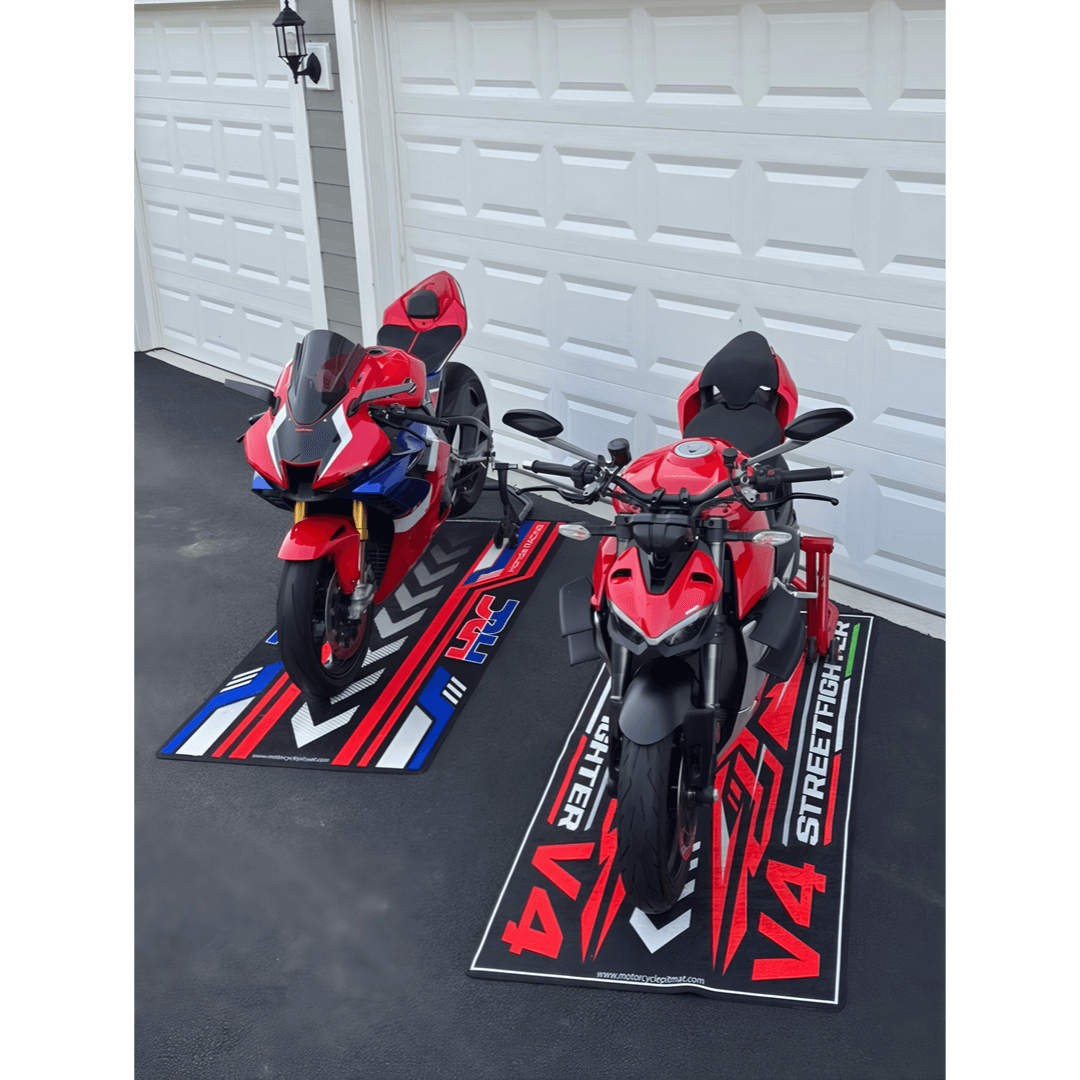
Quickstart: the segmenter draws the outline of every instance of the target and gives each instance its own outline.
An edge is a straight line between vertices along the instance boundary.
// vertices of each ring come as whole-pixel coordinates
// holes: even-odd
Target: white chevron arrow
[[[402,637],[397,640],[390,643],[377,649],[369,651],[364,661],[362,666],[366,667],[381,660],[397,651],[405,644],[406,638]]]
[[[393,621],[386,609],[380,609],[375,618],[375,626],[381,636],[384,640],[403,630],[423,618],[425,611],[419,611],[397,622]]]
[[[629,922],[650,952],[654,953],[690,927],[691,918],[691,910],[687,910],[681,915],[661,928],[656,927],[649,917],[639,909],[635,908],[630,918]]]
[[[357,710],[358,706],[339,715],[330,718],[317,724],[313,722],[308,704],[305,702],[292,718],[292,726],[297,747],[300,748],[346,724]]]
[[[430,571],[424,567],[422,563],[417,563],[414,568],[413,572],[420,586],[425,587],[433,582],[442,578],[453,572],[460,563],[454,563],[449,566],[437,571]]]
[[[436,596],[445,586],[439,586],[434,589],[423,592],[414,597],[409,592],[404,582],[393,594],[403,612]]]
[[[433,545],[429,550],[427,554],[431,556],[437,565],[442,565],[452,558],[456,557],[463,548],[451,548],[448,552],[440,547]]]
[[[381,676],[385,669],[379,669],[379,670],[363,678],[352,684],[343,691],[331,698],[331,704],[336,704],[357,693],[375,684]]]

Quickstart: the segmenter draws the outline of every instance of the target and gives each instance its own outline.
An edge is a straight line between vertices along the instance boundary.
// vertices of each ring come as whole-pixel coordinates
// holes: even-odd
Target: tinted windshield
[[[343,398],[365,351],[338,333],[320,329],[309,332],[305,337],[290,380],[288,399],[292,415],[297,424],[314,424]]]

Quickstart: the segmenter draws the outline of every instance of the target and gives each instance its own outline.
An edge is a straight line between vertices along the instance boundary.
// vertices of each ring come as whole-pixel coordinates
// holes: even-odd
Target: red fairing
[[[389,559],[374,599],[374,603],[379,603],[392,593],[423,554],[435,531],[448,515],[450,506],[443,506],[441,500],[450,452],[450,444],[438,439],[435,443],[437,451],[434,467],[427,472],[425,478],[431,486],[430,493],[414,510],[394,521],[395,534]]]
[[[426,386],[426,371],[421,361],[400,349],[375,348],[366,351],[346,395],[322,422],[333,422],[340,435],[344,427],[349,437],[339,440],[337,453],[324,463],[314,487],[321,489],[332,489],[344,483],[358,472],[382,460],[391,450],[387,435],[369,418],[369,405],[400,404],[415,408],[423,403]],[[244,450],[249,462],[265,479],[279,487],[286,486],[271,452],[271,432],[284,424],[295,425],[286,399],[291,365],[282,374],[275,391],[280,403],[276,414],[265,413],[244,435]],[[361,405],[352,416],[348,415],[350,404],[368,389],[404,384],[410,378],[416,389],[410,392],[405,391]]]
[[[764,595],[770,586],[774,576],[775,552],[772,547],[743,541],[728,543],[734,565],[737,594],[737,616],[741,620]],[[745,519],[738,522],[738,531],[752,532],[768,529],[768,519],[764,512],[747,513]]]
[[[692,552],[686,565],[666,592],[661,594],[650,594],[647,590],[638,549],[631,547],[615,560],[607,576],[606,589],[608,602],[625,614],[647,638],[654,641],[673,627],[713,604],[719,599],[722,588],[719,573],[710,558],[700,551]]]
[[[776,409],[776,416],[781,428],[785,429],[794,418],[798,407],[798,393],[794,382],[783,361],[774,350],[773,355],[776,361],[778,372],[778,397]]]
[[[617,549],[617,540],[613,537],[603,537],[598,546],[596,558],[594,564],[592,579],[593,591],[591,599],[593,609],[599,609],[605,578],[615,557]]]
[[[439,271],[414,286],[385,309],[383,317],[383,325],[406,326],[417,332],[426,331],[437,325],[457,325],[464,336],[467,325],[466,311],[459,286],[454,277],[445,271]],[[439,317],[432,319],[411,319],[406,312],[407,299],[420,290],[429,290],[435,294],[439,303]]]
[[[359,536],[351,519],[341,515],[315,515],[304,519],[293,525],[279,549],[278,558],[289,561],[312,561],[328,556],[333,557],[339,582],[344,593],[352,594],[358,579]]]
[[[795,416],[798,408],[798,393],[794,382],[786,366],[778,354],[773,351],[773,356],[776,362],[778,379],[778,394],[775,412],[781,428],[785,428]],[[700,374],[686,387],[678,399],[677,412],[680,432],[685,432],[687,425],[701,410]]]
[[[276,418],[267,410],[259,420],[246,431],[243,444],[246,457],[249,463],[264,479],[280,487],[285,487],[285,480],[279,473],[268,443],[268,435],[270,428]],[[285,366],[275,386],[274,393],[279,402],[278,413],[282,412],[293,365],[290,363]]]
[[[369,406],[399,404],[409,407],[419,407],[423,402],[426,384],[426,369],[421,361],[400,349],[375,348],[368,351],[347,394],[337,408],[352,436],[341,445],[340,452],[325,465],[314,487],[322,489],[332,489],[344,483],[361,470],[381,461],[391,450],[390,441],[382,430],[369,416]],[[361,405],[352,417],[347,416],[350,404],[368,389],[384,386],[400,385],[410,378],[416,387],[414,392],[402,392]]]
[[[681,394],[678,400],[677,413],[680,433],[684,433],[688,424],[700,411],[701,406],[700,395],[700,372]]]

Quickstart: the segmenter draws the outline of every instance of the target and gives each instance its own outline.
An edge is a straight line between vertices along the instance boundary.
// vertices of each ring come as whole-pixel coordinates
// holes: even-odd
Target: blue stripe
[[[490,566],[472,573],[466,578],[464,584],[470,584],[478,580],[483,577],[494,574],[502,570],[507,564],[516,548],[509,545],[505,545],[501,553],[494,563]]]
[[[448,722],[453,710],[442,719],[436,720],[406,767],[409,770],[418,770],[429,753]]]
[[[255,696],[267,687],[283,666],[280,662],[266,666],[252,681],[216,694],[163,748],[161,753],[172,754],[218,707],[249,697]]]
[[[435,671],[417,698],[418,703],[431,715],[438,721],[447,719],[454,709],[453,704],[441,695],[450,679],[450,673],[440,666]]]
[[[434,722],[407,765],[408,770],[417,770],[428,755],[452,716],[456,707],[441,695],[450,678],[450,673],[440,666],[435,671],[417,699],[418,703],[434,717]]]
[[[257,471],[254,474],[252,485],[252,490],[271,490],[271,486]]]

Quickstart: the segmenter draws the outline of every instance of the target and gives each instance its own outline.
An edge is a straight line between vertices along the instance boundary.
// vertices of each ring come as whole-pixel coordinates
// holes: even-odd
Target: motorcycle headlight
[[[641,632],[624,612],[609,601],[610,610],[617,616],[623,634],[636,644],[644,643],[653,646],[663,643],[676,645],[691,639],[702,630],[703,624],[712,613],[713,606],[709,605],[675,624],[658,637],[654,638],[648,637]]]

